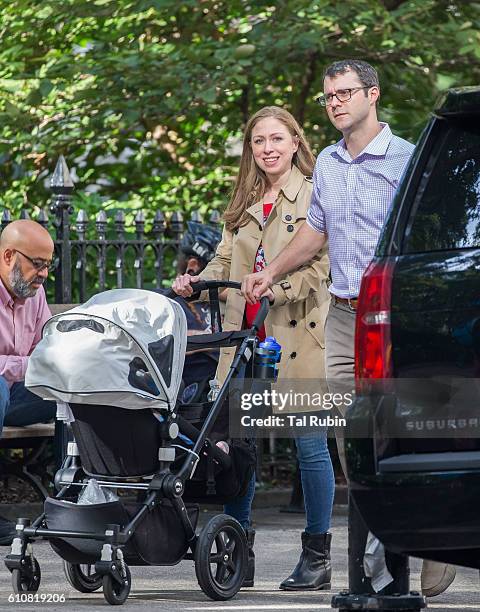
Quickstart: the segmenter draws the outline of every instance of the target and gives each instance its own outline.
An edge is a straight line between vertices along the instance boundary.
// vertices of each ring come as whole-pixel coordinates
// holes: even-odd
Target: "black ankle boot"
[[[302,540],[302,552],[298,563],[291,575],[281,583],[280,589],[285,590],[322,590],[331,588],[331,574],[330,553],[331,533],[317,534],[310,534],[303,532],[301,536]]]
[[[248,551],[248,555],[247,570],[245,578],[242,584],[242,587],[254,587],[255,562],[255,556],[253,548],[254,544],[255,536],[255,530],[251,528],[245,529],[247,541]]]

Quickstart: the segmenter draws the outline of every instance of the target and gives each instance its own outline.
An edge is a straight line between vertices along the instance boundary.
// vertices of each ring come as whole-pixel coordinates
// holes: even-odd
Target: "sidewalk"
[[[126,611],[135,609],[195,612],[209,611],[216,612],[233,611],[237,612],[274,611],[297,612],[330,610],[331,595],[345,589],[348,583],[347,572],[347,528],[346,507],[336,505],[332,528],[333,539],[332,544],[332,591],[287,593],[278,590],[278,584],[293,568],[299,556],[300,533],[304,524],[304,515],[280,513],[278,508],[257,508],[254,513],[255,526],[257,530],[256,546],[257,570],[254,589],[243,589],[236,598],[228,602],[215,602],[206,598],[197,584],[192,561],[185,561],[174,567],[132,567],[132,590],[129,598],[121,609]],[[35,553],[41,565],[42,579],[39,593],[65,594],[66,603],[44,604],[44,609],[74,612],[109,609],[101,591],[93,594],[78,593],[69,586],[63,575],[61,560],[53,552],[47,543],[35,544]],[[437,612],[465,611],[480,611],[479,577],[476,570],[457,568],[457,578],[447,592],[429,601],[428,609]],[[37,611],[42,608],[42,603],[20,604],[7,602],[11,592],[10,574],[3,564],[3,558],[8,551],[8,547],[0,547],[0,610],[16,609]],[[411,590],[419,590],[420,561],[413,559],[411,565]],[[210,516],[212,512],[203,512],[201,518],[202,523]]]

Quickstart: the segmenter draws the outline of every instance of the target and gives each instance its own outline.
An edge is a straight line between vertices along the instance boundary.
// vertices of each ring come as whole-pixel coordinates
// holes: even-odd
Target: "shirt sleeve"
[[[24,381],[28,362],[28,356],[0,355],[0,376],[4,377],[8,383],[12,384],[16,382]]]
[[[34,312],[35,318],[35,334],[29,351],[27,356],[11,355],[0,355],[0,375],[4,377],[10,384],[17,382],[24,381],[28,363],[28,357],[40,340],[42,332],[43,326],[47,320],[51,317],[51,313],[47,304],[43,287],[41,287],[37,294],[38,297],[31,299],[37,299],[37,308]]]
[[[310,205],[308,210],[306,223],[317,232],[327,234],[326,225],[324,212],[321,205],[320,190],[319,184],[320,182],[320,178],[318,166],[319,165],[320,157],[318,157],[313,176],[313,187]]]
[[[46,321],[50,319],[52,315],[47,303],[45,293],[42,286],[39,290],[39,300],[37,313],[36,320],[35,333],[31,348],[30,347],[29,356],[35,347],[41,339],[43,327]]]

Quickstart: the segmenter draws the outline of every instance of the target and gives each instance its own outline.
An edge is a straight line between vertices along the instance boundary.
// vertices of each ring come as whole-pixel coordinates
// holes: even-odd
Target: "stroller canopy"
[[[163,408],[174,409],[182,377],[187,337],[186,317],[180,305],[158,293],[136,289],[118,289],[99,293],[82,305],[67,312],[52,317],[44,326],[43,337],[30,356],[27,369],[25,383],[30,390],[45,399],[76,403],[112,405],[130,409]]]

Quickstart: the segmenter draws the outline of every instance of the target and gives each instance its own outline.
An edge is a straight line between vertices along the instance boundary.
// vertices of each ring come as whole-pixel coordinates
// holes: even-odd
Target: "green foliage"
[[[399,134],[415,141],[439,93],[449,87],[480,83],[480,4],[455,0],[359,0],[341,3],[331,0],[254,0],[49,0],[18,0],[0,5],[0,182],[3,204],[13,210],[45,204],[49,196],[45,182],[61,152],[75,171],[77,194],[94,185],[98,194],[81,201],[91,212],[100,206],[191,211],[223,206],[231,189],[237,161],[230,145],[238,139],[247,116],[265,104],[280,104],[292,111],[303,124],[316,152],[337,138],[323,111],[312,99],[322,88],[322,71],[332,60],[360,56],[378,67],[382,84],[381,114]]]

